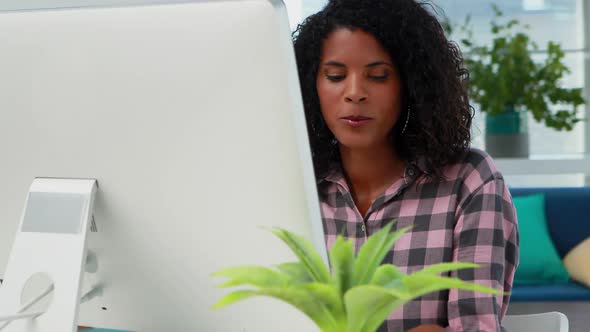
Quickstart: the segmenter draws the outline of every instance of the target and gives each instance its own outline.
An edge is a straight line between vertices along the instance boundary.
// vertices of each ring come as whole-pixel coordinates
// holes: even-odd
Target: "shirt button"
[[[361,227],[362,231],[365,232],[366,230],[364,223]]]

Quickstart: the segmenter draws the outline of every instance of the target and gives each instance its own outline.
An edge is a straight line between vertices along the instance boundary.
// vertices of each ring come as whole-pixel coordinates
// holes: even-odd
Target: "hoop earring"
[[[405,123],[403,128],[401,132],[401,134],[404,134],[407,128],[410,118],[411,109],[409,105],[408,107],[407,111],[407,115]]]

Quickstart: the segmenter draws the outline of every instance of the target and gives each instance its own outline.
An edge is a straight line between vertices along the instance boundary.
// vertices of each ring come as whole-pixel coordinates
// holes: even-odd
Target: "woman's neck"
[[[405,168],[404,162],[399,158],[390,146],[386,145],[378,148],[364,149],[352,149],[340,146],[340,151],[343,169],[355,201],[359,206],[359,201],[363,201],[365,206],[367,200],[372,202],[380,194],[392,183],[403,176]]]

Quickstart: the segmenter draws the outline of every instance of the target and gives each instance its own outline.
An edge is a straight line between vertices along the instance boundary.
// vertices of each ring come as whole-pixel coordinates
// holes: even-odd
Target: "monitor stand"
[[[0,291],[0,332],[77,332],[78,310],[82,297],[82,278],[87,266],[96,267],[96,262],[92,260],[93,255],[88,255],[86,246],[87,233],[92,223],[94,200],[98,185],[95,179],[75,179],[35,178],[27,196],[25,206],[8,261],[4,278]],[[23,289],[32,283],[32,277],[41,274],[47,276],[50,281],[49,285],[36,292],[37,296],[26,303],[22,301]],[[52,292],[52,299],[46,311],[30,310],[34,303],[45,297]]]

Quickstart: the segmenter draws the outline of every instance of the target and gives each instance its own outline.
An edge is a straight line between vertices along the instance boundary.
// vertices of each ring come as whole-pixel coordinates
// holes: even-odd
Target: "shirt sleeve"
[[[490,179],[474,190],[459,202],[456,214],[456,221],[453,238],[453,261],[464,262],[473,262],[481,265],[480,268],[454,271],[449,276],[497,289],[504,292],[511,292],[515,270],[518,263],[518,229],[515,209],[509,192],[501,175]],[[449,293],[447,308],[449,326],[447,331],[477,332],[481,331],[488,332],[502,331],[501,322],[506,312],[510,295],[494,295],[477,292],[452,289]]]

